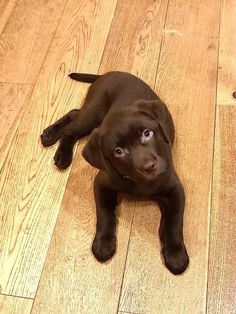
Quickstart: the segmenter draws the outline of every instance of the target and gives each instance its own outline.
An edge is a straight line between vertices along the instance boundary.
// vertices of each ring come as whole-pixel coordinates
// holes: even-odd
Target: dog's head
[[[164,104],[159,101],[138,101],[126,108],[109,114],[104,120],[101,126],[93,131],[83,151],[83,156],[92,166],[110,173],[114,173],[137,182],[149,181],[156,180],[160,174],[165,172],[172,163],[171,154],[171,146],[173,139],[170,139],[170,129],[166,124],[167,110]]]

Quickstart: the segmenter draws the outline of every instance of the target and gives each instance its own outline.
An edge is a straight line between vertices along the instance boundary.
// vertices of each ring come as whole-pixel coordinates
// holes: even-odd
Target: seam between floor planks
[[[121,313],[128,314],[140,314],[138,312],[134,312],[122,311],[118,311],[117,314]]]
[[[121,298],[123,289],[123,285],[124,281],[126,267],[128,256],[129,248],[130,244],[131,236],[133,225],[134,218],[135,214],[135,209],[134,209],[131,222],[131,226],[130,228],[128,241],[126,253],[125,260],[124,264],[122,277],[121,282],[120,290],[119,292],[119,296],[117,304],[117,313],[121,312],[123,311],[119,311]],[[128,312],[127,312],[125,313],[130,313]]]
[[[154,86],[156,86],[158,73],[160,62],[161,56],[161,52],[163,47],[163,43],[165,35],[165,30],[167,19],[169,6],[170,0],[168,0],[167,5],[165,17],[164,22],[162,33],[162,37],[161,40],[159,53],[157,66],[156,71],[156,73],[154,81]]]
[[[206,280],[207,278],[206,292],[205,313],[207,313],[208,304],[209,298],[208,300],[209,279],[210,256],[210,248],[211,226],[211,216],[213,204],[213,195],[214,173],[214,168],[215,152],[217,125],[216,121],[218,108],[217,109],[218,104],[218,100],[219,76],[219,68],[220,46],[220,35],[221,31],[222,11],[222,0],[220,0],[219,11],[218,39],[217,42],[218,45],[217,50],[217,56],[216,73],[216,77],[215,98],[215,106],[214,123],[213,142],[212,161],[211,165],[212,165],[211,172],[211,176],[210,197],[210,203],[208,217],[209,217],[208,224],[208,230],[209,232],[207,240],[208,241],[207,246],[208,250],[207,259],[207,270],[206,268],[207,273]]]
[[[9,296],[7,295],[0,295],[0,312],[6,314],[29,314],[32,308],[33,300]]]
[[[16,295],[8,294],[0,293],[0,296],[12,297],[20,299],[33,300],[35,299],[33,298],[20,296]]]

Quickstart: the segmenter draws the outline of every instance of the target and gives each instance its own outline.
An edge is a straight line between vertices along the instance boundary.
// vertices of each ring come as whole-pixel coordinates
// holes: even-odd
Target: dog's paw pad
[[[92,247],[92,250],[93,254],[98,261],[101,262],[105,262],[112,258],[112,257],[115,253],[116,249],[116,238],[114,237],[104,240],[98,239],[95,237]]]
[[[46,147],[50,146],[54,144],[60,139],[61,135],[61,131],[58,125],[51,125],[43,131],[42,135],[40,136],[42,145]]]
[[[59,148],[58,149],[55,154],[54,158],[54,162],[57,167],[57,168],[61,169],[65,169],[69,167],[71,165],[72,159],[72,154],[74,154],[70,151],[66,151]]]
[[[186,250],[185,247],[181,247],[180,249],[176,250],[164,249],[163,252],[164,259],[166,267],[174,274],[177,275],[181,274],[187,269],[189,262],[189,258]]]

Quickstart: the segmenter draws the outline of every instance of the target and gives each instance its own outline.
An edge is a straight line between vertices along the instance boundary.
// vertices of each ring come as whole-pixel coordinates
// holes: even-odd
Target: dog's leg
[[[94,185],[94,189],[96,205],[97,221],[96,230],[96,234],[93,243],[92,247],[92,251],[97,260],[101,262],[104,262],[110,259],[114,254],[116,250],[116,217],[117,193],[105,185],[102,181],[100,172],[95,179]]]
[[[79,111],[78,109],[73,109],[53,124],[46,128],[43,132],[41,136],[41,141],[43,145],[43,146],[47,147],[52,145],[54,144],[61,138],[63,130],[66,126],[74,120],[77,115],[78,115]]]
[[[54,157],[55,165],[60,169],[66,169],[71,164],[73,155],[73,148],[76,142],[81,138],[90,134],[92,130],[100,125],[107,111],[105,104],[104,97],[98,97],[93,100],[87,97],[83,106],[75,117],[72,122],[63,129],[61,138],[59,146],[56,152]]]
[[[183,273],[186,269],[189,263],[189,258],[185,246],[183,238],[183,217],[185,201],[184,191],[182,186],[180,182],[174,188],[158,198],[158,201],[162,215],[161,219],[160,232],[160,238],[163,245],[162,251],[166,267],[174,274],[179,274]]]

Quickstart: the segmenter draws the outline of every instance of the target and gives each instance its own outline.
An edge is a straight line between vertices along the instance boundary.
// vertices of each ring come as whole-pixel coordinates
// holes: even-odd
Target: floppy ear
[[[171,143],[170,136],[170,129],[174,129],[173,121],[169,112],[166,106],[162,101],[158,99],[158,100],[147,101],[143,101],[139,103],[138,104],[139,107],[141,112],[143,111],[151,118],[156,120],[159,126],[162,136],[166,143],[170,144]]]
[[[98,128],[97,128],[95,129],[94,129],[89,138],[87,143],[83,149],[82,154],[85,160],[93,166],[101,170],[106,170],[107,168],[107,164],[104,158],[101,148],[100,140],[100,136]]]
[[[158,121],[159,126],[163,137],[166,143],[170,144],[171,142],[166,129],[163,124],[159,119],[157,119]]]

